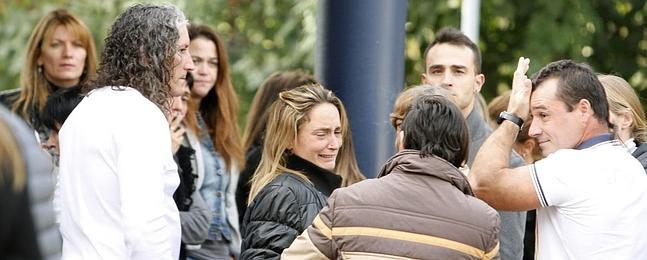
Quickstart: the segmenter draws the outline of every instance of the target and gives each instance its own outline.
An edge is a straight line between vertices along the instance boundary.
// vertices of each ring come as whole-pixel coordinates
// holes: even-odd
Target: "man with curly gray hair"
[[[99,71],[96,79],[83,85],[85,97],[68,118],[61,128],[59,134],[61,152],[60,169],[61,232],[63,237],[63,259],[178,259],[181,235],[179,214],[172,196],[179,182],[176,165],[173,161],[169,128],[163,112],[168,109],[167,97],[181,95],[187,73],[195,68],[188,50],[190,44],[187,29],[187,20],[182,12],[172,5],[139,4],[128,8],[115,21],[106,40]]]

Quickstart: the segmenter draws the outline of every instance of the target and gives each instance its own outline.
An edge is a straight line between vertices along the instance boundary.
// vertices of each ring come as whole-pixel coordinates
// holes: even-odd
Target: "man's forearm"
[[[470,171],[469,179],[473,190],[477,196],[487,202],[489,196],[496,196],[496,185],[500,176],[500,172],[504,169],[508,168],[510,154],[517,135],[519,131],[519,127],[515,124],[509,121],[505,120],[489,137],[483,144],[477,154],[474,162]]]

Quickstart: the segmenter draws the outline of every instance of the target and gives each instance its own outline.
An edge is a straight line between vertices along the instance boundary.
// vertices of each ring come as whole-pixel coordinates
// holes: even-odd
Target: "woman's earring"
[[[43,68],[43,66],[42,65],[38,65],[37,70],[39,74],[42,74]]]

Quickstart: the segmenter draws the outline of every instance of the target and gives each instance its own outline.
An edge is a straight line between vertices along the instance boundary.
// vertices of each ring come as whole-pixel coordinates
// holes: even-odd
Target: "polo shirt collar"
[[[586,140],[574,149],[580,150],[592,147],[593,146],[600,143],[613,140],[612,135],[613,134],[607,133],[606,134],[598,135]]]

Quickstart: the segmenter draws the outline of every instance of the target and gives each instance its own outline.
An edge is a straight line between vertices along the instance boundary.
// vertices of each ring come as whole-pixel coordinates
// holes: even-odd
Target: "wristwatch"
[[[514,123],[519,126],[519,130],[520,132],[523,127],[524,123],[524,120],[517,116],[513,114],[506,111],[502,111],[499,115],[497,119],[497,124],[501,125],[500,124],[504,121],[502,120],[507,120]]]

